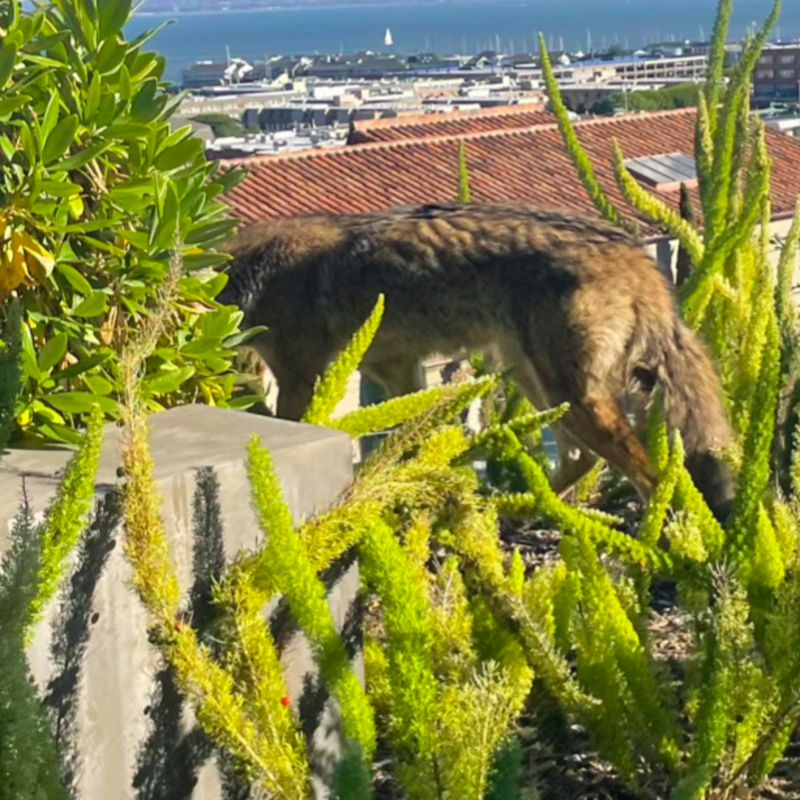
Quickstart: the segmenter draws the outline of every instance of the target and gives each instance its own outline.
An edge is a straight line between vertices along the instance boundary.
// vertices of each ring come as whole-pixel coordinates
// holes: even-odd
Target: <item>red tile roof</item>
[[[317,213],[356,213],[380,210],[403,204],[453,201],[457,194],[459,141],[465,141],[473,202],[518,201],[598,216],[578,177],[555,124],[526,129],[406,140],[222,162],[226,166],[246,166],[248,177],[224,198],[243,221]],[[576,125],[577,134],[592,160],[598,180],[615,204],[632,218],[639,215],[622,199],[613,174],[613,143],[616,138],[628,159],[680,151],[691,155],[693,151],[695,113],[692,109],[582,121]],[[773,213],[777,216],[793,212],[800,189],[800,140],[767,130],[768,148],[773,162],[772,185]],[[659,193],[675,209],[678,205],[678,191]],[[656,235],[658,231],[641,218],[643,234]]]
[[[358,121],[353,124],[348,141],[348,145],[421,138],[432,136],[455,136],[499,130],[522,129],[554,122],[554,116],[541,106],[524,105],[512,107],[504,107],[474,111],[411,115],[383,119]]]

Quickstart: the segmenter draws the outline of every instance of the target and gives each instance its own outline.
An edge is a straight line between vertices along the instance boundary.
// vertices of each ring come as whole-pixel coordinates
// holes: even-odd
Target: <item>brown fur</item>
[[[535,406],[542,408],[568,401],[572,406],[555,431],[561,460],[553,485],[561,492],[583,475],[599,454],[630,478],[644,498],[653,490],[653,477],[646,453],[626,415],[641,412],[651,389],[663,385],[668,425],[683,434],[689,468],[710,503],[720,510],[733,498],[730,476],[712,452],[730,441],[729,427],[721,405],[719,384],[705,347],[678,318],[670,289],[645,252],[620,230],[589,219],[517,205],[413,206],[378,214],[342,217],[324,216],[259,222],[244,229],[232,244],[231,278],[221,300],[239,305],[245,312],[245,325],[267,325],[270,329],[253,343],[274,373],[280,387],[278,416],[299,420],[311,396],[315,380],[368,316],[380,292],[387,298],[384,322],[361,368],[394,395],[419,389],[419,361],[434,352],[446,354],[465,349],[493,349]]]

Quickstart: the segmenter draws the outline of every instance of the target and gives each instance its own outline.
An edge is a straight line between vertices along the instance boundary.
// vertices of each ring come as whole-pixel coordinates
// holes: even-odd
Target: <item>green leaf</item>
[[[50,170],[57,171],[70,171],[78,169],[96,158],[111,147],[113,143],[107,142],[99,142],[82,151],[52,166]]]
[[[105,413],[114,413],[117,409],[117,402],[111,398],[84,392],[77,391],[47,395],[42,399],[59,411],[66,413],[86,413],[90,411],[93,405],[98,404]]]
[[[224,238],[239,224],[237,220],[223,220],[208,223],[201,225],[189,232],[186,238],[186,244],[204,244]]]
[[[56,125],[58,121],[61,103],[58,93],[53,93],[47,108],[41,124],[41,133],[43,140],[46,140]]]
[[[66,334],[62,332],[55,335],[47,341],[41,351],[38,361],[38,365],[41,372],[47,373],[62,360],[67,350],[68,338]]]
[[[192,125],[187,125],[174,131],[164,139],[157,149],[157,155],[181,142],[192,134]]]
[[[65,225],[60,225],[54,226],[54,229],[60,233],[87,233],[112,228],[117,222],[115,219],[103,219],[89,220],[84,222]]]
[[[163,210],[159,215],[159,224],[153,229],[152,243],[158,248],[169,248],[173,243],[174,237],[178,226],[180,210],[180,203],[175,184],[170,181],[168,185]]]
[[[127,67],[123,64],[120,72],[119,81],[119,93],[121,98],[125,101],[130,101],[132,89],[130,76]]]
[[[97,316],[107,309],[107,298],[106,294],[100,291],[95,291],[86,298],[71,312],[74,316],[83,317],[93,317]]]
[[[228,401],[228,407],[232,409],[245,410],[250,408],[256,404],[263,401],[263,398],[257,395],[241,395]]]
[[[5,118],[9,116],[15,111],[31,102],[32,98],[28,95],[22,94],[0,100],[0,118]]]
[[[55,373],[51,376],[54,381],[66,380],[77,376],[102,364],[108,360],[112,355],[111,351],[97,353],[82,359],[76,363],[60,371]]]
[[[222,253],[204,253],[200,254],[185,255],[183,259],[184,267],[187,272],[212,267],[216,267],[226,263],[230,260],[230,256]]]
[[[202,147],[202,143],[199,139],[193,138],[188,138],[162,151],[155,159],[155,165],[157,169],[168,171],[176,169],[182,166],[189,161],[193,160],[201,151]]]
[[[222,340],[218,337],[202,337],[186,344],[181,349],[181,354],[197,357],[216,354],[222,349]]]
[[[128,122],[116,123],[108,127],[104,134],[110,138],[116,138],[124,140],[129,140],[139,138],[144,138],[150,133],[150,126],[143,123]]]
[[[49,164],[61,156],[69,147],[73,142],[79,126],[79,120],[77,115],[72,114],[61,120],[55,127],[47,138],[43,151],[43,160],[45,164]]]
[[[58,180],[42,180],[37,183],[37,187],[39,191],[55,197],[70,197],[80,194],[81,190],[81,186],[68,180],[56,181]]]
[[[99,32],[101,40],[120,32],[129,19],[131,11],[131,0],[100,0],[99,5]]]
[[[131,105],[131,114],[135,117],[149,118],[149,116],[155,109],[154,101],[158,85],[157,79],[152,78],[145,81],[137,93]]]
[[[87,93],[84,109],[84,124],[89,125],[96,122],[96,118],[99,108],[102,86],[99,72],[95,72]]]
[[[223,348],[235,348],[248,341],[259,334],[267,331],[269,329],[265,326],[257,326],[224,339],[223,344]]]
[[[93,290],[91,285],[85,277],[75,268],[68,264],[59,261],[54,268],[63,276],[77,292],[84,296],[90,296]]]
[[[144,381],[143,386],[145,389],[153,394],[168,394],[177,391],[181,385],[194,375],[195,371],[194,367],[185,367],[178,369],[159,372],[153,377]]]
[[[12,45],[7,47],[0,47],[0,90],[4,89],[10,80],[17,58],[17,48]]]
[[[39,427],[40,432],[53,441],[76,445],[82,444],[84,439],[83,435],[68,427],[54,422],[49,422]],[[46,419],[48,415],[42,414]]]
[[[114,387],[111,382],[99,375],[88,375],[84,377],[84,381],[90,389],[92,393],[99,395],[108,395],[113,391]]]
[[[114,37],[105,40],[101,46],[95,64],[98,73],[102,75],[110,75],[117,71],[123,63],[126,53],[125,49],[118,40]]]

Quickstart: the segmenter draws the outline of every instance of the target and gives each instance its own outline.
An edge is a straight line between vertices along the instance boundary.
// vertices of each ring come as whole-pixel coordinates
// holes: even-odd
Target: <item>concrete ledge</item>
[[[226,777],[214,751],[179,701],[171,677],[147,639],[147,616],[130,587],[130,571],[122,553],[119,511],[113,490],[118,482],[120,429],[108,425],[97,478],[97,509],[83,548],[76,555],[75,573],[39,629],[28,653],[35,677],[45,697],[77,751],[75,775],[80,800],[150,800],[157,797],[190,797],[194,800],[221,800]],[[254,433],[272,453],[293,517],[298,520],[328,507],[348,485],[352,476],[352,449],[348,436],[334,431],[204,406],[188,406],[151,416],[151,445],[163,502],[163,514],[180,580],[199,623],[206,605],[198,599],[224,558],[257,545],[262,535],[250,505],[250,492],[245,469],[246,446]],[[317,796],[322,798],[340,747],[337,710],[320,689],[308,644],[295,630],[278,602],[266,609],[279,642],[293,707],[299,709],[312,751]],[[55,490],[61,473],[72,453],[68,448],[9,451],[0,462],[0,554],[7,548],[11,522],[19,506],[23,479],[34,510],[42,513]],[[345,627],[360,583],[356,565],[333,570],[329,599],[337,626]],[[82,662],[80,681],[75,667]]]

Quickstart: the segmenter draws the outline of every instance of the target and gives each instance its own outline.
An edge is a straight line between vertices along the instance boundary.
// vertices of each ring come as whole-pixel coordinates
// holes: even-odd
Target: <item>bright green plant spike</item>
[[[713,177],[709,200],[709,213],[706,218],[707,240],[717,236],[724,225],[728,211],[736,141],[737,121],[741,104],[749,94],[745,95],[744,88],[748,85],[754,68],[769,34],[776,22],[780,11],[781,0],[776,1],[769,16],[755,37],[749,43],[743,53],[727,93],[726,101],[722,108],[714,135],[714,150],[715,156]]]
[[[776,302],[780,325],[780,330],[784,339],[790,338],[793,334],[797,317],[797,311],[791,296],[792,281],[797,263],[798,246],[800,245],[800,198],[798,201],[792,225],[781,250],[777,275],[777,293]]]
[[[701,92],[698,97],[698,105],[694,140],[695,158],[701,202],[704,214],[708,214],[710,184],[713,171],[713,143],[711,127],[710,113],[705,94]]]
[[[437,685],[433,670],[433,636],[427,587],[411,564],[391,529],[380,521],[375,521],[363,539],[360,548],[364,579],[380,598],[387,640],[388,675],[392,690],[390,735],[396,746],[408,754],[421,777],[433,778],[433,758],[436,746]]]
[[[624,156],[618,142],[615,141],[615,172],[619,188],[630,204],[653,220],[665,226],[680,242],[687,252],[693,264],[699,265],[703,259],[704,247],[701,238],[691,224],[660,200],[642,188],[630,173],[625,165]]]
[[[707,105],[709,113],[709,130],[712,135],[716,127],[717,107],[720,100],[723,84],[723,76],[727,41],[733,0],[720,0],[717,10],[710,51],[704,101]]]
[[[748,559],[752,545],[751,537],[757,518],[759,507],[770,479],[770,457],[775,424],[775,413],[777,400],[780,363],[780,343],[774,313],[769,319],[766,344],[764,348],[761,368],[753,405],[753,418],[745,447],[743,466],[739,476],[737,494],[730,526],[731,536],[728,543],[735,557]]]
[[[95,491],[95,479],[103,436],[102,430],[103,414],[96,405],[89,418],[89,425],[84,436],[84,440],[69,464],[56,492],[56,496],[46,514],[40,557],[39,590],[32,605],[29,632],[41,618],[46,606],[56,593],[65,569],[67,558],[79,539],[91,510]]]
[[[467,159],[466,146],[463,140],[459,144],[459,184],[458,189],[457,202],[461,204],[469,204],[472,200],[470,181]]]
[[[361,408],[344,416],[330,421],[329,426],[348,433],[351,437],[356,438],[388,430],[426,412],[439,402],[444,396],[442,387],[435,387],[392,399],[378,404]]]
[[[375,749],[375,728],[372,708],[351,667],[345,647],[335,628],[324,585],[315,572],[303,541],[294,529],[289,510],[284,501],[280,484],[270,454],[254,439],[248,448],[249,458],[248,466],[253,500],[265,538],[258,560],[274,574],[277,591],[283,594],[296,620],[310,641],[319,662],[323,680],[339,703],[346,736],[359,744],[368,758]]]
[[[673,497],[683,466],[685,454],[680,434],[676,431],[673,441],[673,448],[666,468],[660,478],[652,496],[649,501],[639,530],[638,539],[645,546],[656,547],[659,542],[667,512]]]
[[[160,498],[155,481],[146,420],[140,416],[132,415],[127,418],[127,427],[122,449],[126,480],[124,503],[125,551],[133,569],[133,584],[155,625],[151,630],[165,660],[174,668],[178,685],[183,695],[190,700],[201,728],[229,752],[239,766],[258,784],[271,794],[293,800],[306,800],[308,791],[308,764],[294,745],[296,739],[281,737],[281,724],[260,728],[238,690],[233,676],[217,662],[191,625],[178,618],[181,591],[170,555],[166,532],[160,512]],[[126,399],[126,406],[132,410],[140,406],[132,393]],[[135,384],[128,389],[135,394]]]
[[[515,548],[513,552],[508,577],[508,581],[509,591],[516,595],[521,597],[523,593],[525,585],[525,567],[519,548]]]
[[[358,367],[377,333],[384,312],[384,297],[380,295],[370,317],[353,337],[348,345],[316,385],[312,402],[301,420],[307,424],[320,425],[327,425],[337,405],[344,397],[348,379]]]
[[[602,189],[595,175],[590,159],[580,143],[569,116],[569,112],[563,102],[558,84],[554,74],[543,34],[539,33],[539,47],[543,73],[548,97],[557,119],[558,125],[570,156],[581,180],[592,201],[604,219],[615,224],[624,224],[621,215]]]
[[[774,525],[762,505],[758,511],[757,527],[754,544],[753,565],[751,580],[754,584],[764,586],[771,589],[777,589],[783,581],[786,573],[786,568]]]

